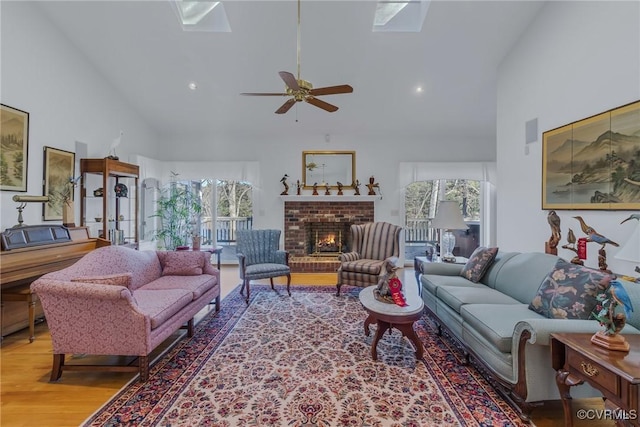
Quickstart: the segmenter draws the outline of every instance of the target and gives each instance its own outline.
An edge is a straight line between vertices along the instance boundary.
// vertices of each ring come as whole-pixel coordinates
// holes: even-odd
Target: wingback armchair
[[[243,280],[241,294],[246,289],[246,301],[249,302],[250,292],[250,281],[269,277],[272,289],[274,289],[273,277],[287,276],[287,291],[290,297],[290,285],[291,277],[288,262],[289,255],[287,251],[279,250],[279,243],[281,231],[273,229],[267,229],[263,230],[237,230],[237,254],[239,261],[240,278]]]
[[[337,293],[340,294],[340,289],[343,284],[364,287],[376,284],[384,263],[387,259],[394,264],[398,262],[401,227],[385,222],[373,222],[364,224],[355,224],[351,226],[351,252],[340,254],[338,259],[341,263],[337,273]]]

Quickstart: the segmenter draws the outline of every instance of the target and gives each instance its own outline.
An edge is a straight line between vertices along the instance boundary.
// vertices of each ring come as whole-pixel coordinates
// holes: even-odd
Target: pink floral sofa
[[[220,272],[210,264],[210,252],[191,252],[139,251],[121,246],[108,246],[92,251],[70,267],[44,275],[30,286],[41,301],[51,335],[53,348],[53,365],[51,381],[59,380],[63,370],[87,368],[75,364],[65,365],[65,354],[138,356],[138,366],[103,366],[111,371],[139,370],[141,382],[148,379],[150,352],[180,328],[186,328],[188,336],[193,335],[194,315],[214,300],[216,312],[220,309]]]

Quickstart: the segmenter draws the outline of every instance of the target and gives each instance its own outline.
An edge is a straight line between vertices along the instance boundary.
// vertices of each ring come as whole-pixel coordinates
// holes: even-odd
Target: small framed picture
[[[44,204],[43,213],[43,218],[45,221],[56,220],[62,220],[63,205],[67,201],[73,201],[74,187],[72,181],[74,177],[75,167],[75,153],[45,146],[44,149],[44,187],[43,194],[49,197],[49,202]]]

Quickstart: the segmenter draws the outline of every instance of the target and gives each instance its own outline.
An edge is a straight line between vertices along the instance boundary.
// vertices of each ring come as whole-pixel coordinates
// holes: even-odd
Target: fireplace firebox
[[[336,272],[340,265],[337,255],[351,251],[350,225],[355,224],[361,224],[374,221],[374,201],[373,196],[307,196],[286,197],[284,204],[284,248],[291,254],[289,263],[292,272]]]
[[[319,257],[333,257],[344,252],[348,252],[347,240],[350,223],[331,223],[313,222],[307,225],[307,241],[306,250],[308,255]]]

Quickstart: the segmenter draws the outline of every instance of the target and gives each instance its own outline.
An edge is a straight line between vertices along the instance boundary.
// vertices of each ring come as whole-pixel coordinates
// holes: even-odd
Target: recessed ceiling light
[[[417,86],[415,90],[416,93],[418,94],[423,93],[424,90],[422,86]]]
[[[196,83],[195,82],[191,82],[188,84],[188,88],[193,91],[195,91],[197,88],[198,87]]]

